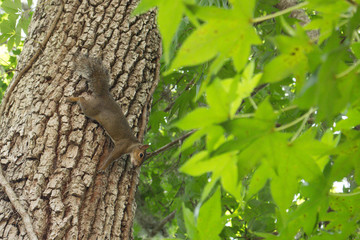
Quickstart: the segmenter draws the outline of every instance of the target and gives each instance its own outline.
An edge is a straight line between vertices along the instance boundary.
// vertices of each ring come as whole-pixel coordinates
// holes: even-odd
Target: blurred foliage
[[[33,12],[34,11],[30,8],[32,4],[32,0],[28,0],[27,3],[23,3],[19,0],[1,0],[0,19],[0,102],[11,79],[12,79],[17,63],[17,56],[20,54],[24,40],[24,37],[27,35],[28,29]]]
[[[148,160],[143,167],[138,194],[138,212],[146,213],[147,218],[142,214],[138,214],[134,235],[139,239],[154,238],[189,239],[359,239],[360,175],[359,147],[360,132],[360,61],[360,18],[359,1],[325,0],[299,1],[298,5],[311,20],[309,24],[302,26],[298,20],[290,17],[290,11],[284,11],[274,17],[280,10],[276,8],[277,0],[226,1],[180,0],[171,1],[155,0],[142,0],[134,13],[140,14],[153,7],[158,7],[158,23],[164,46],[160,83],[155,93],[147,137],[153,151],[175,140],[190,130],[197,130],[178,145]],[[176,210],[176,215],[153,237],[153,231],[167,215]],[[319,30],[317,39],[309,39],[308,30]]]

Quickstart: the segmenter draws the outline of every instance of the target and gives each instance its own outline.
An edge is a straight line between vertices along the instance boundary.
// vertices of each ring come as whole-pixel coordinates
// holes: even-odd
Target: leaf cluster
[[[301,9],[311,21],[306,25],[290,16],[291,11],[276,9],[277,1],[202,1],[180,0],[173,1],[157,0],[142,0],[135,11],[137,15],[154,7],[158,7],[158,23],[163,42],[162,76],[159,87],[155,94],[148,137],[154,150],[177,138],[183,132],[196,129],[195,133],[182,142],[178,149],[172,149],[149,161],[143,169],[148,184],[140,185],[140,192],[155,186],[156,193],[150,193],[143,207],[158,216],[165,216],[173,210],[177,210],[176,219],[168,224],[168,236],[181,239],[239,239],[358,239],[359,231],[359,161],[360,87],[359,36],[360,18],[359,1],[325,1],[317,0],[301,2],[291,10]],[[308,33],[316,31],[315,38]],[[343,190],[337,187],[342,184]]]
[[[27,34],[30,22],[33,12],[29,6],[33,5],[32,4],[32,0],[28,0],[27,4],[22,4],[20,0],[3,0],[1,4],[1,8],[3,11],[0,15],[0,30],[1,34],[0,39],[0,44],[6,42],[9,51],[10,53],[14,46],[19,46],[22,40],[22,34]]]

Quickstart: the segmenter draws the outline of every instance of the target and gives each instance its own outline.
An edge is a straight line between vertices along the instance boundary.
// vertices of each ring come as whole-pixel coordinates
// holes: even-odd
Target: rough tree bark
[[[161,53],[160,40],[156,27],[154,11],[138,17],[131,17],[131,12],[139,1],[135,0],[67,0],[63,3],[59,0],[39,0],[29,30],[29,34],[18,62],[18,70],[31,67],[19,74],[19,82],[12,81],[9,90],[13,84],[14,90],[7,92],[8,100],[3,102],[3,112],[0,112],[0,155],[2,174],[0,192],[0,239],[35,239],[31,234],[32,229],[38,239],[132,239],[132,226],[136,205],[134,199],[139,172],[123,159],[114,163],[105,174],[97,174],[97,166],[107,155],[112,143],[101,126],[85,117],[78,106],[65,102],[67,96],[76,96],[87,90],[87,85],[74,71],[74,60],[79,53],[102,57],[104,65],[111,71],[111,92],[116,100],[122,104],[123,111],[136,134],[142,138],[151,104],[151,95],[158,81],[159,69],[159,61]],[[24,225],[28,215],[32,226]],[[44,44],[43,38],[50,37],[48,42]],[[9,187],[17,194],[12,196]],[[33,62],[29,60],[38,53]],[[23,211],[16,204],[22,205]],[[54,24],[54,30],[49,32]]]

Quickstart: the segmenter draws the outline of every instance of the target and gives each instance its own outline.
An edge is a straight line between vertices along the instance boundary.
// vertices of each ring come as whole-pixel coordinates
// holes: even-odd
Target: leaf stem
[[[360,60],[359,60],[356,62],[344,71],[336,75],[337,80],[339,78],[341,78],[345,76],[355,69],[360,63]]]
[[[291,139],[290,142],[293,142],[301,133],[304,128],[306,123],[308,120],[310,116],[310,115],[316,110],[311,108],[308,112],[309,113],[306,113],[301,125],[295,134]]]
[[[291,105],[293,106],[289,106],[279,110],[274,111],[274,113],[278,114],[279,113],[283,113],[290,110],[295,109],[298,107],[295,105]],[[240,114],[235,116],[236,119],[241,118],[247,118],[254,117],[255,115],[255,113],[246,113],[244,114]]]
[[[254,109],[257,110],[258,107],[257,106],[255,102],[252,98],[253,97],[249,96],[249,100]]]
[[[360,192],[344,193],[331,193],[330,191],[329,195],[331,196],[340,197],[346,197],[355,196],[360,194]]]
[[[310,116],[315,110],[314,108],[311,108],[309,111],[300,117],[289,123],[284,125],[274,129],[276,130],[274,131],[281,131],[286,129],[290,127],[295,125],[303,120],[306,120],[303,122],[306,122],[307,120]],[[304,123],[303,123],[301,127],[302,128],[305,123]]]
[[[252,19],[252,23],[257,23],[265,21],[276,17],[280,16],[297,9],[301,8],[305,6],[310,2],[306,1],[305,2],[298,4],[280,11],[276,12],[275,13],[260,17]]]
[[[242,118],[250,118],[255,116],[255,113],[248,113],[244,114],[240,114],[235,116],[235,119]]]
[[[173,141],[163,146],[155,151],[152,152],[147,155],[146,160],[156,155],[157,155],[162,152],[167,150],[173,146],[177,144],[179,144],[185,139],[195,132],[197,130],[193,130],[189,132],[180,137]]]
[[[281,113],[291,110],[295,109],[299,106],[295,105],[291,105],[293,106],[289,106],[279,110],[273,111],[276,113]]]

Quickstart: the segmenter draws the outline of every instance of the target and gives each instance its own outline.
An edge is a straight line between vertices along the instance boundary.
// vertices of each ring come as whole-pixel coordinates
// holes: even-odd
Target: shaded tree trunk
[[[69,96],[77,96],[88,89],[85,81],[74,73],[74,60],[78,54],[86,54],[101,57],[104,64],[111,74],[110,90],[114,97],[122,106],[123,111],[135,133],[142,138],[151,104],[151,95],[157,83],[159,73],[160,41],[155,22],[155,12],[150,12],[138,17],[130,17],[131,12],[137,4],[137,0],[67,0],[62,7],[60,0],[39,0],[29,30],[29,35],[19,59],[18,70],[24,69],[38,50],[42,49],[30,67],[20,78],[13,91],[7,92],[9,99],[5,102],[0,122],[0,158],[3,175],[18,198],[19,202],[31,220],[32,228],[25,225],[26,220],[3,183],[0,189],[0,239],[26,239],[33,238],[29,232],[33,230],[38,239],[132,239],[132,223],[136,207],[134,196],[138,181],[139,169],[133,169],[127,160],[122,159],[111,165],[105,174],[98,174],[97,169],[112,147],[110,139],[99,124],[85,117],[78,106],[67,103],[64,99]],[[52,24],[56,24],[45,47],[40,44],[47,35]],[[61,10],[58,21],[55,16]]]

